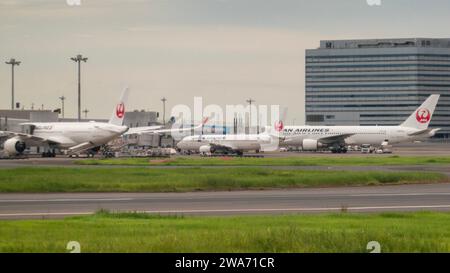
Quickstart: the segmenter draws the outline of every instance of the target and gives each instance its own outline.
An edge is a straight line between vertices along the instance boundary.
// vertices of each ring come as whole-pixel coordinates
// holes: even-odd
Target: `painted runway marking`
[[[374,197],[393,196],[450,196],[450,193],[397,193],[399,194],[393,193],[387,193],[385,194],[382,193],[378,194],[357,194],[347,195],[345,196],[354,197]]]
[[[9,203],[9,202],[14,203],[18,203],[25,202],[23,203],[34,202],[69,202],[98,201],[131,201],[136,199],[130,198],[110,198],[100,199],[88,198],[84,199],[82,198],[80,199],[27,199],[19,200],[21,199],[9,200],[0,200],[0,203]]]
[[[181,213],[233,213],[238,212],[242,213],[249,212],[296,212],[304,212],[327,211],[340,211],[343,209],[340,207],[332,207],[328,208],[289,208],[269,209],[271,208],[263,209],[265,208],[257,209],[234,209],[200,210],[174,210],[134,211],[140,213],[146,213],[153,214],[158,213],[162,214]],[[378,210],[405,209],[450,209],[450,204],[448,205],[422,205],[400,206],[379,206],[357,207],[350,207],[344,208],[348,211]],[[20,217],[45,216],[60,216],[83,215],[90,215],[95,213],[93,212],[37,212],[35,213],[12,213],[0,214],[0,217]]]
[[[77,198],[55,199],[9,199],[0,200],[0,203],[18,203],[25,202],[23,203],[38,202],[83,202],[88,201],[92,202],[96,202],[123,201],[132,201],[155,200],[164,200],[167,198],[161,197],[156,196],[154,197],[141,197],[119,198]],[[265,198],[273,198],[296,197],[306,197],[311,195],[317,197],[317,195],[323,195],[323,197],[376,197],[393,196],[391,197],[400,196],[450,196],[450,193],[388,193],[382,194],[384,193],[376,194],[378,193],[370,194],[330,194],[330,195],[318,193],[299,193],[301,194],[285,195],[274,195],[262,196]],[[177,200],[199,200],[204,199],[219,198],[216,196],[200,196],[196,197],[188,197],[180,198]],[[242,196],[220,196],[218,197],[235,198],[242,198]]]

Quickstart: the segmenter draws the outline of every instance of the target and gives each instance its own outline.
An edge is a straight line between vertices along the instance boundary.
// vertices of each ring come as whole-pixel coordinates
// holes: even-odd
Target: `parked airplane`
[[[49,152],[43,153],[43,156],[50,157],[55,157],[54,149],[67,150],[69,155],[77,154],[87,151],[92,154],[99,148],[114,139],[122,135],[159,134],[188,131],[200,128],[207,122],[207,118],[203,120],[202,124],[195,127],[176,129],[166,129],[161,126],[154,126],[130,128],[123,126],[123,121],[125,117],[125,106],[129,91],[126,89],[123,93],[120,101],[114,110],[108,123],[98,122],[61,122],[43,123],[39,122],[33,123],[22,123],[21,125],[29,127],[29,133],[21,133],[5,131],[0,131],[0,135],[9,138],[3,143],[4,151],[7,156],[13,156],[22,154],[28,146],[45,146],[49,148]]]
[[[0,133],[9,137],[4,143],[4,152],[9,156],[19,155],[23,153],[28,146],[45,146],[50,148],[51,152],[44,153],[43,155],[54,157],[54,148],[65,150],[66,148],[69,154],[75,154],[97,148],[105,144],[126,132],[129,128],[123,125],[123,121],[125,114],[125,106],[128,95],[128,88],[123,93],[121,98],[114,110],[108,123],[100,122],[48,122],[22,123],[21,125],[29,127],[29,133],[21,133],[5,131]]]
[[[324,148],[328,148],[334,153],[347,153],[347,145],[363,145],[386,146],[392,144],[417,141],[422,140],[434,136],[439,129],[428,129],[429,125],[440,96],[441,95],[432,95],[404,122],[398,126],[288,126],[284,127],[281,122],[278,127],[282,140],[280,145],[287,146],[300,146],[305,150],[316,150]]]
[[[122,135],[125,136],[133,135],[154,134],[174,133],[178,133],[195,130],[202,128],[208,121],[209,118],[204,118],[200,124],[194,127],[176,128],[164,128],[164,126],[156,125],[158,126],[153,126],[139,127],[129,128],[129,130]]]
[[[203,155],[207,155],[219,152],[226,154],[232,154],[243,155],[244,152],[249,151],[262,151],[275,150],[278,148],[279,134],[272,134],[269,127],[264,133],[258,134],[219,135],[202,135],[188,136],[184,138],[177,144],[177,148],[182,151],[193,151],[198,152]]]

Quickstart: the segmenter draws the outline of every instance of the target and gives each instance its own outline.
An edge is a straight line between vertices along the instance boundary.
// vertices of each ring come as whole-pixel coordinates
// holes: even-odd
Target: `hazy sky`
[[[261,104],[278,104],[289,107],[288,120],[300,123],[304,120],[304,49],[318,47],[320,39],[344,39],[406,37],[449,37],[450,0],[383,0],[380,7],[369,7],[365,0],[129,0],[81,0],[81,6],[68,6],[65,0],[0,0],[0,57],[2,61],[0,68],[0,108],[8,108],[10,104],[10,67],[3,63],[13,56],[24,63],[16,69],[16,99],[29,108],[32,103],[50,108],[60,107],[58,97],[63,94],[68,98],[66,102],[66,116],[76,117],[76,66],[69,58],[81,52],[90,59],[83,67],[83,108],[89,108],[91,117],[108,117],[124,86],[131,87],[130,108],[161,111],[160,97],[167,96],[169,109],[176,104],[193,105],[193,96],[203,96],[204,102],[219,105],[244,103],[249,96]]]

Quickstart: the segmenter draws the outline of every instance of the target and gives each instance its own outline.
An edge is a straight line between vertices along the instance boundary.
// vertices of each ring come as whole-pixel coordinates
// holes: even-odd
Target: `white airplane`
[[[174,133],[178,133],[195,130],[202,128],[208,121],[209,118],[204,118],[200,124],[194,127],[178,128],[180,129],[174,128],[164,128],[164,126],[159,125],[153,126],[139,127],[129,128],[129,130],[122,135],[125,136],[133,135],[154,134]]]
[[[125,106],[129,91],[125,89],[119,103],[114,110],[108,123],[89,121],[91,122],[63,122],[41,123],[22,123],[21,125],[29,127],[30,134],[5,131],[0,131],[0,134],[9,138],[3,143],[4,151],[7,156],[13,156],[22,154],[28,146],[45,146],[53,150],[57,148],[61,150],[67,150],[69,155],[77,154],[87,151],[92,155],[99,147],[122,135],[159,134],[188,131],[202,127],[208,119],[204,119],[202,123],[196,127],[177,129],[160,129],[164,126],[154,126],[130,128],[123,126],[123,122],[125,115]],[[42,155],[51,157],[55,156],[54,152],[47,152]]]
[[[279,135],[277,134],[272,134],[270,128],[266,128],[265,132],[260,134],[217,135],[202,135],[188,136],[182,139],[177,145],[177,149],[184,151],[193,151],[198,152],[202,155],[209,155],[218,152],[226,154],[232,154],[243,155],[244,152],[249,151],[269,151],[278,149]]]
[[[281,141],[280,145],[287,146],[300,146],[305,150],[313,151],[324,148],[328,148],[334,153],[347,153],[347,145],[370,145],[383,147],[391,144],[420,141],[433,136],[441,129],[428,129],[428,127],[439,99],[440,95],[435,94],[430,96],[405,122],[398,126],[288,126],[284,127],[281,121],[278,125],[278,131],[280,131]]]
[[[115,108],[108,123],[100,122],[50,122],[22,123],[21,125],[29,127],[29,133],[21,133],[5,131],[0,133],[9,137],[3,144],[6,155],[11,156],[19,155],[23,153],[28,146],[44,146],[52,149],[57,148],[63,150],[67,150],[69,154],[75,154],[97,148],[105,144],[126,132],[129,127],[123,126],[123,122],[125,114],[125,106],[128,95],[128,88],[123,93],[120,101]],[[49,152],[44,155],[55,157],[54,152]]]

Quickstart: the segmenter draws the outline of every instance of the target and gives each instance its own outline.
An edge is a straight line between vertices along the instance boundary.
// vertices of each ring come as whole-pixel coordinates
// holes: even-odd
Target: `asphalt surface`
[[[107,209],[113,211],[136,211],[168,215],[178,214],[195,215],[222,215],[308,213],[338,212],[342,211],[355,212],[410,211],[424,210],[450,211],[450,184],[427,184],[425,185],[403,185],[397,186],[336,188],[281,190],[221,192],[167,193],[87,193],[53,194],[0,194],[0,219],[49,218],[91,214],[101,209]]]
[[[177,193],[103,193],[31,194],[0,194],[0,219],[11,219],[52,218],[91,214],[101,209],[105,209],[113,211],[138,211],[161,214],[214,215],[314,213],[347,211],[352,212],[409,211],[425,210],[442,211],[450,211],[450,184],[428,184],[424,185],[410,185],[371,187],[361,187],[310,189],[250,191]],[[403,165],[401,166],[273,166],[269,168],[286,169],[321,170],[386,171],[405,171],[438,172],[446,174],[450,177],[450,165]],[[38,167],[73,167],[75,159],[61,157],[52,159],[40,158],[5,160],[0,160],[0,168],[25,167],[29,166]],[[414,144],[397,147],[393,154],[435,156],[450,154],[450,144]],[[345,155],[335,155],[328,153],[282,153],[264,154],[271,157],[294,156],[321,156],[326,157],[341,156],[391,156],[389,155],[361,155],[358,151]],[[180,166],[149,166],[146,168],[187,168]],[[112,168],[112,166],[76,166],[82,168]],[[207,168],[228,168],[225,166],[216,166]],[[113,166],[117,168],[124,168],[124,166]]]

